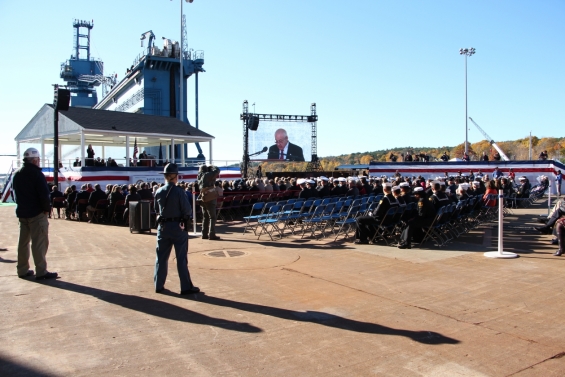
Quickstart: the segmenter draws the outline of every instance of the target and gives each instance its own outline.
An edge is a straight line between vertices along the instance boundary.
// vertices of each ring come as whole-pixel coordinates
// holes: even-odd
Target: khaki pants
[[[37,216],[32,218],[19,218],[20,232],[18,246],[18,256],[17,271],[19,276],[25,275],[30,268],[29,262],[30,252],[30,241],[31,243],[31,251],[35,265],[36,276],[43,276],[47,271],[47,263],[45,257],[49,246],[48,231],[49,224],[46,213],[42,213]]]

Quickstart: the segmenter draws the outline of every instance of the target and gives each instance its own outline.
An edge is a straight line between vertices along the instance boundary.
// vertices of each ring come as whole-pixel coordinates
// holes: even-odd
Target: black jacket
[[[391,194],[388,194],[383,197],[379,203],[379,204],[372,214],[373,216],[374,217],[380,220],[383,219],[386,214],[390,208],[399,206],[399,204],[395,197]]]
[[[43,212],[50,212],[50,202],[49,191],[45,177],[40,168],[31,163],[24,162],[24,164],[14,175],[12,184],[15,195],[15,200],[17,204],[16,211],[17,218],[31,218],[36,216]]]
[[[153,195],[153,191],[149,189],[142,189],[138,191],[138,193],[140,196],[142,200],[152,200],[154,199]]]
[[[284,159],[288,161],[305,161],[302,148],[296,145],[289,142],[288,145],[287,154]],[[279,159],[279,155],[280,151],[276,144],[269,148],[268,155],[267,159]]]
[[[88,204],[93,207],[95,207],[98,201],[107,199],[105,192],[100,189],[92,192],[90,195]]]

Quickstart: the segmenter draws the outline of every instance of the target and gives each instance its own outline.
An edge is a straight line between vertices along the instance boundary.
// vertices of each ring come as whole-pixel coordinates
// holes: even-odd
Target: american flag
[[[135,137],[134,145],[133,158],[134,162],[138,161],[137,160],[137,154],[138,152],[137,141]]]

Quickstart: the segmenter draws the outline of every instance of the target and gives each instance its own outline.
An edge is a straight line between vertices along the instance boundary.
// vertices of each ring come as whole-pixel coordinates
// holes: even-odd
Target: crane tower
[[[66,62],[61,64],[60,76],[66,83],[72,94],[70,105],[74,107],[85,107],[90,108],[97,104],[98,100],[97,96],[96,87],[102,84],[103,96],[108,90],[108,88],[115,84],[116,79],[115,76],[106,77],[103,73],[103,68],[104,64],[101,60],[91,59],[90,52],[90,34],[94,25],[93,21],[87,21],[74,19],[73,23],[74,33],[74,53]],[[85,52],[81,56],[83,50]]]

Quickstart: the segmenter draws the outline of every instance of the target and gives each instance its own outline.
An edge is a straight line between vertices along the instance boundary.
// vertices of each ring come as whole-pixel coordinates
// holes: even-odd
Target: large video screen
[[[305,122],[289,122],[265,121],[261,120],[257,131],[253,131],[249,130],[249,154],[253,154],[261,151],[266,148],[266,151],[250,157],[250,161],[263,160],[268,160],[284,162],[311,161],[311,123]]]

